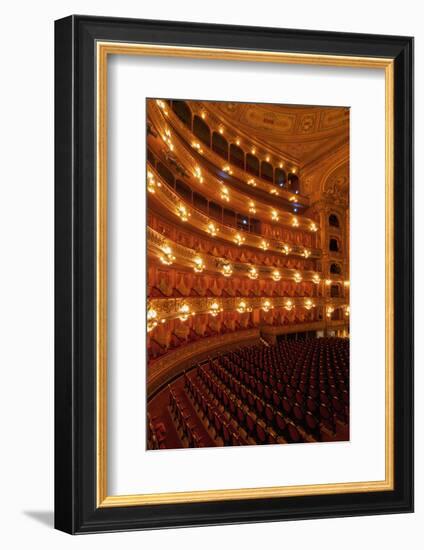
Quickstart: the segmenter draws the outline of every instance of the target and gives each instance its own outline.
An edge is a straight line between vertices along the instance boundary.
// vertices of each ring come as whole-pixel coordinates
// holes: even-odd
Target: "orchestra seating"
[[[275,346],[264,344],[238,348],[194,365],[150,400],[148,404],[148,449],[191,447],[227,446],[342,441],[349,440],[349,340],[345,338],[316,338],[304,340],[286,340],[278,342]],[[167,407],[161,406],[166,401]]]

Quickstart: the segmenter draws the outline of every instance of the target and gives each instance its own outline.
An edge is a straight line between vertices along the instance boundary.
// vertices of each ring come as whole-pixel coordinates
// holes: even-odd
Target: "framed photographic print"
[[[56,306],[55,345],[55,525],[59,530],[78,533],[405,512],[413,511],[413,38],[78,16],[55,21],[55,250]]]

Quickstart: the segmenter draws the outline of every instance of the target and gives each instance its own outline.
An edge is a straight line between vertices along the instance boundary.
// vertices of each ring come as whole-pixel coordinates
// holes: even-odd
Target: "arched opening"
[[[338,285],[331,285],[330,293],[331,297],[339,297],[340,295],[340,290]]]
[[[261,178],[268,181],[272,182],[274,181],[273,174],[273,168],[271,164],[269,162],[263,161],[261,164]]]
[[[330,214],[329,219],[329,225],[336,228],[340,227],[339,222],[339,220],[336,214]]]
[[[231,143],[230,148],[230,161],[231,163],[244,169],[244,153],[242,149],[236,145]]]
[[[339,245],[338,240],[334,238],[330,238],[329,245],[329,250],[333,252],[339,252]]]
[[[280,168],[276,168],[275,171],[275,175],[274,180],[275,184],[281,187],[283,187],[285,185],[287,178],[286,174],[284,170]]]
[[[210,130],[207,124],[203,120],[203,119],[196,115],[193,121],[193,133],[205,144],[210,148]]]
[[[221,134],[214,132],[212,136],[212,149],[220,156],[226,160],[228,160],[228,143],[227,141]]]
[[[259,159],[255,156],[249,153],[246,156],[246,171],[251,174],[258,176],[259,176]]]
[[[330,266],[330,273],[333,274],[341,274],[342,270],[340,265],[335,263],[332,263]]]
[[[173,100],[172,103],[172,108],[173,110],[180,120],[190,128],[191,128],[191,111],[185,101]]]
[[[288,176],[289,188],[292,192],[297,193],[301,192],[300,191],[299,186],[299,179],[297,175],[293,173],[290,173]]]

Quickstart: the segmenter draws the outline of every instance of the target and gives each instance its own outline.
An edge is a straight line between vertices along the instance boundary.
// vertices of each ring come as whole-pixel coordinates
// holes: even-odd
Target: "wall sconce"
[[[330,279],[326,279],[325,282],[326,286],[330,286],[332,284],[332,280]]]
[[[188,220],[191,215],[191,214],[188,210],[184,205],[180,204],[178,207],[177,212],[178,215],[183,222],[189,221]]]
[[[334,311],[334,307],[330,306],[328,306],[326,312],[326,314],[327,318],[331,318],[331,316]]]
[[[216,317],[219,313],[223,311],[223,308],[217,303],[219,302],[213,302],[210,307],[209,309],[209,313],[214,317]]]
[[[154,194],[156,189],[156,187],[160,188],[162,184],[158,181],[156,181],[154,176],[152,172],[148,170],[147,175],[147,188],[148,192]]]
[[[264,250],[264,251],[268,250],[269,246],[269,244],[266,240],[262,240],[260,246],[260,248]]]
[[[299,222],[297,217],[293,217],[292,220],[292,226],[295,227],[299,227]]]
[[[190,316],[190,309],[188,305],[187,304],[183,304],[179,309],[179,319],[184,322],[187,321]]]
[[[200,273],[204,271],[205,266],[202,258],[198,257],[197,256],[194,260],[194,268],[193,268],[196,273]]]
[[[225,277],[229,277],[232,275],[233,271],[231,264],[227,263],[222,266],[222,273]]]
[[[201,183],[203,183],[204,179],[202,175],[202,173],[200,167],[196,167],[194,171],[194,175],[197,180]]]
[[[254,178],[250,178],[247,182],[247,184],[253,187],[256,187],[256,182]]]
[[[286,244],[285,244],[282,246],[282,250],[285,255],[287,255],[291,252],[291,248]]]
[[[309,256],[310,258],[311,252],[309,250],[305,249],[303,252],[303,256],[307,259]]]
[[[280,271],[276,270],[275,269],[272,273],[272,279],[277,282],[281,280],[281,275]]]
[[[258,278],[258,272],[256,268],[255,267],[251,267],[249,270],[248,275],[249,278],[253,280],[254,280]]]
[[[302,281],[302,277],[300,273],[298,272],[297,271],[294,275],[294,280],[296,283],[300,283]]]
[[[320,276],[318,274],[314,274],[312,278],[313,283],[318,284],[320,283]]]
[[[273,310],[273,306],[269,300],[266,300],[262,305],[262,310],[265,312],[269,312],[272,308]]]
[[[291,311],[293,308],[293,302],[291,300],[287,300],[284,306],[284,307],[287,311]]]
[[[249,212],[253,214],[257,214],[256,213],[255,203],[252,201],[249,202],[249,203]]]
[[[163,141],[164,141],[172,152],[174,150],[174,146],[171,139],[171,133],[169,129],[166,129],[165,131],[165,135],[162,136]]]
[[[348,316],[350,315],[350,306],[346,306],[345,309],[345,315]]]
[[[310,229],[312,232],[316,232],[318,229],[317,225],[315,224],[317,223],[312,222],[310,225]]]
[[[157,312],[153,308],[149,308],[147,312],[147,332],[151,332],[158,324],[157,316]]]
[[[172,249],[167,245],[165,245],[162,249],[163,254],[160,257],[160,261],[165,265],[170,265],[174,262],[175,258],[173,254]]]
[[[225,165],[222,169],[222,170],[230,175],[234,174],[233,173],[229,165]]]
[[[165,102],[161,100],[156,100],[157,104],[164,113],[166,115],[168,115],[168,112],[167,107]]]
[[[200,143],[196,142],[193,141],[191,145],[195,149],[201,154],[203,153],[203,149],[201,147]]]
[[[210,222],[207,227],[207,232],[212,236],[216,236],[219,230],[212,222]]]
[[[309,299],[308,298],[305,302],[305,308],[308,310],[312,309],[314,307],[314,303]]]
[[[229,191],[227,187],[223,186],[222,186],[221,190],[221,194],[220,195],[222,200],[229,202],[230,198],[229,197]]]
[[[279,221],[279,216],[277,211],[276,210],[272,210],[271,213],[271,217],[273,221]]]
[[[270,192],[270,194],[274,195],[279,196],[279,191],[274,188],[271,188],[269,192]]]
[[[234,242],[239,246],[241,246],[245,241],[245,237],[237,233],[234,238]]]
[[[236,309],[239,313],[243,313],[252,311],[252,308],[248,308],[246,302],[242,301],[240,301]]]

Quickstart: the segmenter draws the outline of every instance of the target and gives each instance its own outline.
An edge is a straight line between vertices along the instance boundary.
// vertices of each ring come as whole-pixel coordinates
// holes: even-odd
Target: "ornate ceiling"
[[[290,158],[302,169],[310,164],[318,161],[327,155],[341,149],[345,149],[346,159],[348,155],[349,133],[349,109],[344,107],[291,106],[281,105],[220,102],[208,102],[208,109],[224,122],[246,134],[252,136],[265,147],[272,148],[276,154],[280,153],[283,157]]]

